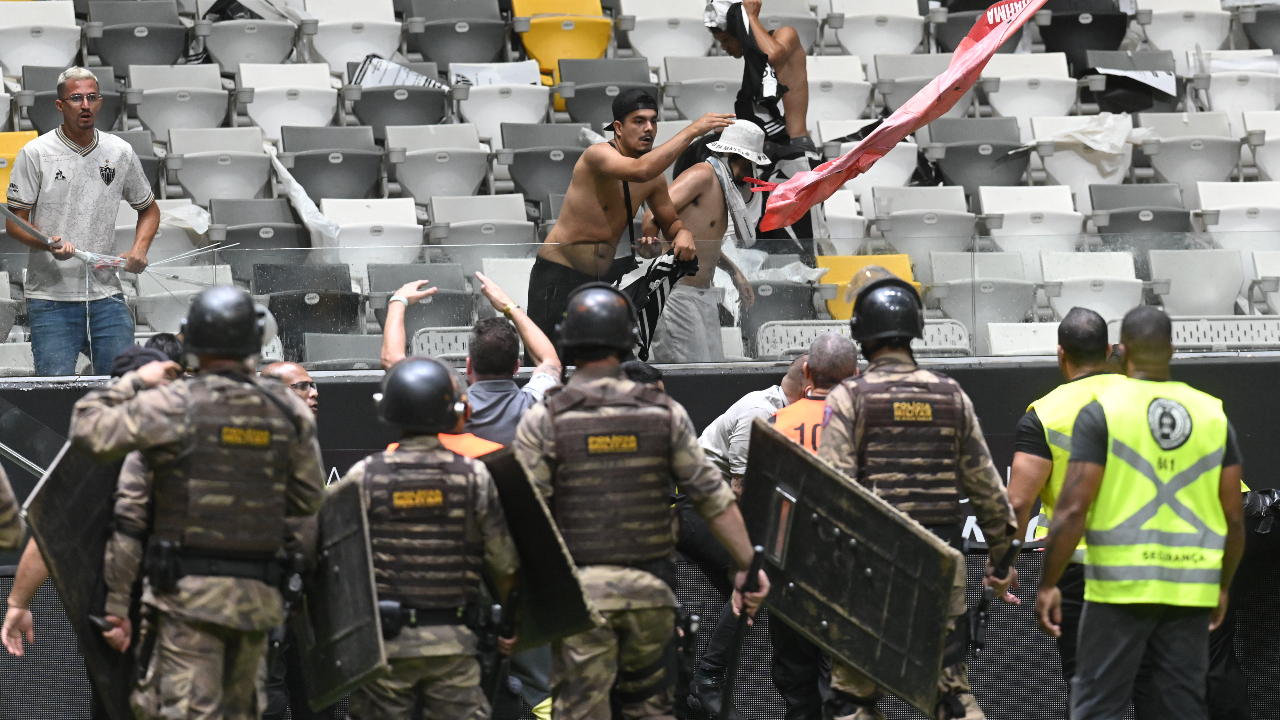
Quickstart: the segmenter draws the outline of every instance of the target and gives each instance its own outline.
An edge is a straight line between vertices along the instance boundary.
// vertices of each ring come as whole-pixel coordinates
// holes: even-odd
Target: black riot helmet
[[[418,434],[449,433],[454,431],[460,419],[465,419],[467,408],[452,369],[436,359],[427,357],[408,357],[393,365],[386,373],[382,382],[380,394],[375,396],[379,418],[386,423],[400,427],[404,431]]]
[[[617,288],[603,282],[593,282],[578,287],[569,295],[566,311],[557,328],[561,346],[566,350],[588,348],[609,348],[624,354],[636,346],[640,338],[635,311],[629,298]]]
[[[852,336],[861,345],[880,340],[899,338],[923,338],[924,314],[921,298],[912,284],[877,266],[869,266],[860,271],[850,284],[850,290],[847,296],[852,294],[853,312],[850,324]]]
[[[185,352],[191,354],[223,355],[245,357],[261,353],[266,316],[265,309],[256,306],[250,294],[242,289],[228,285],[208,288],[200,292],[192,301],[187,316],[182,325]]]

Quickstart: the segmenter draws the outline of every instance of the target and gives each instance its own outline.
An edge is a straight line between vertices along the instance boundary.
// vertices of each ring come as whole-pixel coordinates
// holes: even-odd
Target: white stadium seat
[[[1143,28],[1147,41],[1154,49],[1173,51],[1178,74],[1185,76],[1189,74],[1189,68],[1186,62],[1186,53],[1198,47],[1202,50],[1215,50],[1223,46],[1230,32],[1231,13],[1223,10],[1219,0],[1136,0],[1140,25],[1146,13],[1150,12],[1150,21]]]
[[[392,163],[396,163],[396,177],[405,191],[414,197],[416,204],[425,205],[434,195],[451,195],[474,194],[484,180],[489,168],[489,151],[481,145],[475,124],[443,124],[416,126],[387,126],[386,131],[386,146],[393,155]],[[396,149],[405,150],[402,162],[394,156]]]
[[[361,62],[367,55],[374,54],[389,59],[399,48],[402,24],[396,21],[393,0],[305,0],[305,10],[319,20],[316,33],[310,40],[321,61],[344,72],[348,62]]]
[[[325,198],[320,203],[321,213],[340,226],[336,252],[327,253],[331,262],[350,263],[353,277],[367,277],[367,264],[405,264],[414,262],[420,254],[423,243],[423,228],[418,223],[413,198],[377,199],[337,199]]]
[[[1208,97],[1212,110],[1227,113],[1232,136],[1242,138],[1246,135],[1242,113],[1256,111],[1274,111],[1280,104],[1280,67],[1270,49],[1258,50],[1226,50],[1204,51],[1198,56],[1193,52],[1188,52],[1188,64],[1198,75],[1206,74],[1209,80]]]
[[[281,125],[322,127],[333,124],[337,109],[338,92],[331,83],[329,65],[322,63],[298,64],[246,64],[240,64],[237,76],[237,87],[241,89],[253,88],[253,100],[247,104],[247,112],[251,120],[261,128],[266,139],[279,141]]]
[[[714,42],[714,38],[705,28],[702,15],[705,4],[700,0],[623,0],[621,5],[624,16],[634,17],[634,28],[628,32],[628,38],[637,56],[648,59],[651,68],[659,73],[659,81],[665,80],[665,57],[692,57],[705,55]]]
[[[223,88],[219,68],[210,64],[158,66],[134,65],[129,68],[129,88],[125,93],[126,103],[135,106],[138,119],[158,138],[167,138],[171,128],[213,128],[222,126],[228,115],[229,92]]]
[[[993,111],[999,117],[1017,117],[1023,143],[1032,140],[1031,117],[1062,116],[1068,114],[1075,102],[1077,81],[1069,74],[1065,53],[1019,54],[996,53],[983,70],[980,85],[984,90]]]
[[[74,4],[71,0],[46,0],[39,2],[14,2],[6,4],[0,14],[0,65],[5,76],[21,76],[23,66],[65,67],[71,64],[79,51],[82,31],[76,24]]]
[[[990,229],[990,235],[1002,250],[1022,254],[1025,280],[1042,281],[1040,252],[1069,252],[1075,250],[1084,222],[1084,215],[1075,211],[1070,188],[1065,185],[1025,187],[981,187],[978,192],[983,215],[987,217],[999,216],[1000,227]]]
[[[430,199],[431,235],[433,240],[432,257],[434,263],[437,252],[441,254],[445,261],[460,264],[468,278],[483,267],[483,260],[494,258],[527,258],[536,252],[537,237],[535,224],[527,220],[524,195],[519,194],[452,197],[437,196]]]
[[[834,13],[844,13],[844,26],[834,32],[845,51],[863,58],[870,58],[879,54],[899,55],[913,53],[922,42],[925,19],[920,15],[916,0],[830,0],[830,10]],[[868,63],[867,75],[873,83],[876,79],[874,63]]]
[[[166,158],[166,167],[176,174],[179,184],[194,203],[206,207],[211,199],[250,199],[266,197],[268,181],[271,175],[271,161],[263,146],[263,131],[259,128],[171,129],[169,133],[170,154]]]
[[[1200,112],[1196,113],[1142,113],[1138,115],[1140,125],[1156,132],[1159,141],[1143,141],[1143,152],[1148,154],[1158,181],[1177,183],[1181,187],[1184,207],[1191,209],[1198,206],[1197,181],[1226,181],[1239,164],[1241,147],[1239,139],[1232,135],[1226,112]]]
[[[1121,318],[1128,310],[1142,303],[1143,283],[1136,278],[1133,254],[1127,252],[1044,252],[1041,256],[1043,278],[1046,283],[1053,283],[1056,287],[1046,287],[1050,305],[1058,317],[1063,317],[1074,307],[1085,307],[1099,313],[1108,321]]]
[[[1049,183],[1069,186],[1076,201],[1077,210],[1088,215],[1092,210],[1088,186],[1092,184],[1120,184],[1126,178],[1132,159],[1133,147],[1127,143],[1118,154],[1103,153],[1075,139],[1062,139],[1065,134],[1085,129],[1093,121],[1088,117],[1033,117],[1031,121],[1032,135],[1037,143],[1052,141],[1052,155],[1041,152],[1046,149],[1038,146]],[[1133,128],[1132,118],[1127,115],[1115,116],[1122,127]]]
[[[742,59],[724,56],[720,57],[665,57],[666,83],[663,94],[673,99],[675,106],[684,118],[694,120],[709,112],[732,113],[737,93],[742,83],[744,63]]]
[[[1168,293],[1162,296],[1165,310],[1170,316],[1217,316],[1233,314],[1237,298],[1245,280],[1239,249],[1192,250],[1153,250],[1149,251],[1152,277],[1156,283],[1169,282]]]
[[[875,218],[876,226],[893,247],[911,258],[914,276],[922,282],[929,282],[931,278],[928,259],[931,251],[964,251],[970,246],[974,229],[975,215],[968,211],[963,189],[955,186],[921,187],[880,187],[871,187],[871,192],[862,196],[861,201],[864,217]]]
[[[871,84],[866,81],[862,61],[856,56],[817,56],[807,58],[807,65],[809,88],[808,108],[806,117],[811,134],[816,130],[817,122],[823,120],[842,120],[862,117],[871,99]]]

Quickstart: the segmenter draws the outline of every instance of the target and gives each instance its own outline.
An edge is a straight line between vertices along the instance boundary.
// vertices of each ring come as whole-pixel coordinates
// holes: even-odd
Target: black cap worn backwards
[[[614,121],[623,121],[631,113],[638,110],[658,110],[657,102],[649,91],[641,88],[630,88],[615,96],[612,103],[612,112]],[[606,126],[605,130],[613,130],[613,122]]]

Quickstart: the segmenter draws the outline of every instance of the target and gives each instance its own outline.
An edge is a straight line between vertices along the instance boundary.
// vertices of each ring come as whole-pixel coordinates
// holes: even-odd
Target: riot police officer
[[[479,617],[478,598],[482,571],[487,567],[498,593],[505,599],[514,585],[519,562],[493,479],[483,463],[448,450],[436,435],[461,432],[469,410],[451,368],[430,357],[409,357],[392,366],[383,379],[377,412],[382,421],[401,429],[402,440],[354,465],[342,481],[361,483],[365,494],[382,626],[392,672],[357,689],[350,698],[350,717],[354,720],[387,720],[408,718],[417,700],[430,720],[484,720],[491,710],[481,688],[476,636],[471,627]],[[499,641],[508,653],[513,640]]]
[[[104,574],[110,589],[128,588],[141,569],[145,578],[142,601],[146,609],[139,662],[143,669],[131,701],[138,718],[187,717],[258,718],[263,710],[259,671],[267,648],[267,632],[284,621],[285,607],[281,589],[300,573],[299,558],[314,552],[314,520],[323,498],[323,475],[312,415],[304,403],[284,385],[257,381],[251,363],[261,349],[264,313],[244,290],[224,285],[202,291],[192,303],[184,327],[186,354],[198,358],[199,374],[158,388],[164,378],[176,378],[182,369],[173,361],[154,361],[83,397],[74,408],[70,436],[78,448],[103,462],[139,449],[151,473],[123,474],[116,502],[117,528],[109,546]],[[126,592],[109,592],[105,613],[115,628],[103,635],[118,651],[128,649],[130,634]],[[129,518],[151,517],[150,526],[139,531]]]
[[[873,265],[850,283],[855,307],[850,329],[870,364],[863,374],[844,381],[827,395],[827,419],[817,454],[958,549],[962,540],[961,488],[968,499],[993,556],[1000,557],[1013,538],[1016,522],[1002,483],[994,467],[970,399],[953,379],[917,366],[911,351],[911,339],[923,337],[924,309],[914,286]],[[970,691],[966,666],[965,567],[959,564],[954,579],[949,615],[954,625],[944,660],[936,717],[975,720],[985,717]],[[860,719],[883,718],[874,704],[882,694],[874,682],[856,670],[833,659],[830,685],[836,693],[835,715]],[[1012,570],[1004,581],[994,581],[988,568],[988,581],[1002,597],[1017,574]]]
[[[518,427],[515,445],[517,457],[551,507],[554,519],[576,564],[587,595],[605,619],[605,625],[553,643],[553,715],[559,720],[610,720],[612,690],[626,718],[669,716],[673,710],[675,678],[668,673],[664,654],[673,634],[676,615],[673,512],[669,496],[675,482],[733,556],[737,569],[735,587],[742,587],[753,554],[733,492],[699,446],[694,428],[684,408],[656,388],[627,380],[620,371],[620,359],[636,346],[638,334],[634,309],[625,294],[606,284],[592,282],[573,291],[558,330],[566,362],[577,366],[569,384],[529,411]],[[759,592],[747,594],[747,611],[753,614],[769,587],[762,571]],[[742,595],[735,591],[735,606],[742,607]]]

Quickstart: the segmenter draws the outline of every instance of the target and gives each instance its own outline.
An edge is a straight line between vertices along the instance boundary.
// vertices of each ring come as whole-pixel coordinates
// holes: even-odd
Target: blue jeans
[[[109,375],[113,360],[118,353],[134,342],[134,320],[121,295],[87,302],[56,301],[27,298],[27,305],[35,370],[37,376],[68,376],[74,374],[78,354],[83,351],[91,358],[95,375]]]

